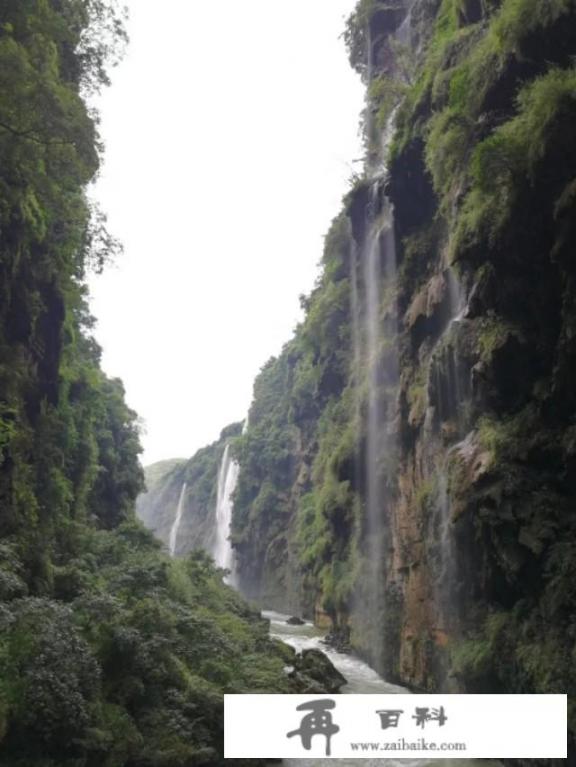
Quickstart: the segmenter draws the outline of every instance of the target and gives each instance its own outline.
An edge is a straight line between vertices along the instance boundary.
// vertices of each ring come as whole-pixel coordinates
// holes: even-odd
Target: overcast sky
[[[250,403],[253,381],[262,365],[288,341],[300,316],[298,296],[313,288],[324,235],[339,206],[360,151],[357,124],[364,94],[359,80],[349,67],[341,32],[356,0],[162,0],[130,0],[130,44],[126,59],[114,73],[112,86],[99,101],[107,157],[95,194],[108,214],[110,230],[124,242],[125,252],[118,264],[92,280],[92,309],[98,320],[97,337],[104,349],[104,370],[125,380],[128,401],[146,423],[144,464],[170,457],[187,457],[216,438],[224,425],[244,418]]]

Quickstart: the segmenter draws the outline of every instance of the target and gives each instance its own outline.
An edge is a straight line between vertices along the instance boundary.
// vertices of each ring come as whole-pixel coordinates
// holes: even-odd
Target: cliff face
[[[183,555],[199,548],[213,554],[216,540],[216,508],[219,472],[226,444],[241,433],[241,424],[232,424],[224,429],[216,442],[200,450],[189,460],[170,460],[154,464],[145,470],[146,491],[137,498],[136,513],[148,529],[170,549],[172,533],[173,554]],[[178,509],[181,503],[180,517],[177,522]]]
[[[306,318],[281,355],[266,365],[256,384],[250,426],[239,447],[241,469],[235,506],[234,535],[243,589],[264,602],[331,620],[387,677],[429,690],[564,692],[573,688],[574,604],[575,397],[571,373],[576,368],[574,275],[576,156],[572,137],[576,116],[576,78],[570,57],[576,48],[576,9],[573,2],[417,0],[413,3],[361,1],[346,33],[351,58],[369,87],[366,113],[367,173],[357,180],[328,236],[319,283],[305,303]],[[391,140],[381,141],[387,127],[393,129]]]
[[[390,194],[396,208],[396,229],[403,253],[398,289],[402,369],[400,395],[401,456],[398,501],[393,518],[395,546],[388,577],[401,579],[404,608],[398,663],[401,677],[420,686],[443,684],[474,691],[564,691],[571,686],[570,656],[574,630],[570,573],[574,561],[573,468],[574,395],[565,384],[574,363],[574,335],[573,194],[576,155],[569,139],[576,116],[575,77],[569,54],[576,42],[576,10],[572,2],[440,5],[418,78],[401,105],[391,160]]]

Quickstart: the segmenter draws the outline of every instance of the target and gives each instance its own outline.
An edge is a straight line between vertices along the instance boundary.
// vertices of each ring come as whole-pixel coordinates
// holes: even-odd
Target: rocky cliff
[[[572,383],[576,362],[575,242],[576,152],[572,138],[576,117],[576,3],[568,0],[361,0],[344,33],[352,62],[367,86],[364,120],[366,159],[327,235],[317,286],[303,301],[304,319],[279,356],[267,362],[256,381],[247,431],[234,442],[240,471],[234,498],[232,533],[240,590],[263,606],[304,614],[333,629],[335,640],[349,643],[388,678],[426,691],[507,692],[574,692],[573,649],[576,636],[575,524],[576,400]],[[213,507],[220,442],[209,450],[201,495],[185,514],[196,526],[184,545],[210,546],[209,509]],[[183,481],[191,484],[191,464],[176,467],[161,484],[163,512],[157,512],[160,490],[154,489],[139,507],[166,537]]]
[[[576,7],[570,0],[416,0],[412,2],[362,0],[345,33],[352,61],[366,82],[366,171],[357,178],[326,239],[321,277],[305,303],[306,317],[279,357],[267,363],[256,383],[250,426],[239,445],[240,472],[233,525],[241,584],[247,594],[277,608],[298,610],[330,623],[389,677],[422,689],[479,692],[564,692],[573,690],[575,526],[574,520],[575,402],[571,371],[576,370],[574,273],[576,162],[573,135],[576,116]]]

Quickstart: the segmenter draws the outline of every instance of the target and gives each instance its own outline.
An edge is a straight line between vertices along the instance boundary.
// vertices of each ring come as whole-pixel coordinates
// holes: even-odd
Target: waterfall
[[[451,632],[457,623],[459,597],[457,551],[452,516],[453,512],[449,484],[450,465],[454,454],[466,446],[465,434],[468,424],[464,406],[470,391],[469,377],[459,349],[460,334],[465,331],[465,317],[467,305],[466,294],[453,268],[449,266],[445,272],[448,302],[448,322],[437,343],[433,360],[434,401],[437,412],[437,425],[449,423],[449,430],[445,429],[444,438],[452,444],[445,452],[436,450],[431,459],[437,482],[437,495],[433,518],[434,537],[437,542],[434,590],[438,625],[442,632]]]
[[[230,571],[229,582],[233,583],[235,579],[234,568],[234,552],[229,538],[232,519],[233,503],[233,494],[236,488],[239,472],[239,465],[230,455],[230,444],[228,443],[225,448],[221,463],[218,479],[216,510],[216,536],[213,553],[215,561],[218,566]]]
[[[178,504],[174,521],[171,528],[169,539],[169,551],[171,556],[175,556],[178,532],[182,517],[184,504],[184,500],[187,487],[187,483],[185,481],[182,486]]]
[[[412,47],[412,9],[413,3],[411,3],[405,18],[395,33],[395,38],[397,42],[409,49]]]
[[[381,287],[380,243],[380,227],[374,223],[368,237],[364,255],[365,317],[366,356],[366,368],[368,372],[368,399],[366,433],[366,486],[367,528],[370,544],[370,555],[373,560],[376,556],[376,540],[378,533],[381,508],[381,487],[379,465],[381,454],[380,446],[383,429],[383,418],[379,388],[379,359],[382,337],[380,321],[381,305],[380,301]],[[374,185],[372,192],[374,206],[376,202],[377,185]]]
[[[386,590],[386,553],[389,546],[388,536],[391,505],[395,496],[396,466],[398,450],[397,419],[397,401],[399,378],[399,356],[397,326],[396,291],[397,273],[393,207],[384,190],[387,177],[387,168],[379,163],[368,168],[371,184],[367,220],[358,255],[353,248],[352,268],[358,256],[360,269],[351,271],[351,307],[359,327],[353,327],[355,379],[358,399],[362,404],[362,431],[364,435],[363,466],[365,511],[364,520],[364,564],[353,608],[365,630],[366,651],[380,667],[385,650]],[[381,137],[382,154],[386,155],[387,146],[392,137],[396,111],[391,114]]]
[[[383,178],[373,181],[370,217],[362,255],[364,299],[363,327],[365,384],[366,388],[364,472],[365,482],[365,521],[367,569],[362,586],[363,591],[357,609],[364,614],[363,623],[372,626],[370,643],[378,655],[384,652],[384,624],[386,612],[386,581],[385,568],[390,509],[394,494],[398,440],[396,429],[397,397],[399,374],[399,357],[397,337],[396,287],[396,256],[393,208],[388,198],[382,192]]]
[[[392,110],[382,131],[376,134],[372,110],[368,101],[365,114],[368,145],[366,174],[370,183],[368,212],[358,256],[361,267],[358,275],[352,263],[351,280],[353,323],[358,310],[360,317],[360,333],[353,327],[353,343],[361,345],[361,352],[354,348],[355,381],[359,389],[357,396],[364,403],[362,431],[364,435],[363,467],[365,511],[364,520],[364,561],[353,608],[360,617],[365,636],[355,638],[357,646],[380,667],[384,667],[386,654],[392,651],[387,633],[389,626],[389,596],[395,591],[395,584],[387,578],[387,557],[392,543],[391,514],[397,491],[399,437],[398,432],[399,352],[397,298],[397,274],[394,208],[386,193],[388,152],[395,130],[397,107]],[[374,59],[372,33],[368,23],[366,31],[368,58],[366,71],[369,84],[377,74]],[[411,17],[410,12],[394,37],[399,48],[410,43]],[[370,151],[370,147],[377,147],[377,153]],[[363,369],[358,371],[358,359]]]

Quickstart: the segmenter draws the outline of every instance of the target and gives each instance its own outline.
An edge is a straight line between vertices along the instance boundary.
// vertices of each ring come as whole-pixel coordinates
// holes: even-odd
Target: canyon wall
[[[364,120],[367,159],[327,237],[320,276],[315,290],[304,300],[305,318],[280,355],[265,366],[256,383],[249,428],[237,447],[241,467],[232,529],[242,589],[265,605],[302,613],[328,623],[389,678],[426,690],[482,692],[563,692],[573,689],[574,604],[575,395],[572,383],[575,360],[574,242],[576,77],[571,56],[575,50],[576,16],[573,2],[418,0],[407,2],[360,2],[345,34],[352,62],[367,84],[367,104]],[[377,282],[379,328],[369,329],[374,278]],[[376,416],[380,425],[376,437],[370,433]]]

